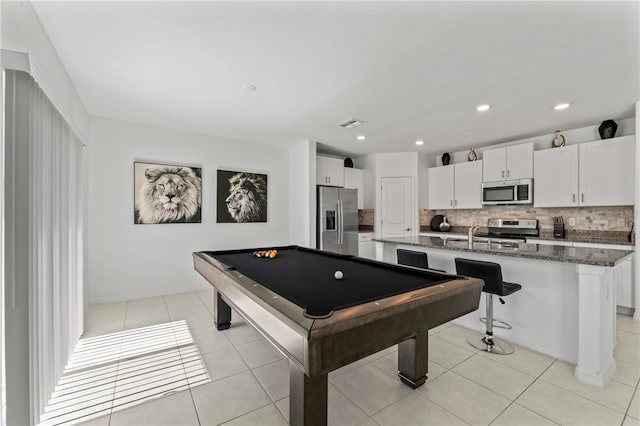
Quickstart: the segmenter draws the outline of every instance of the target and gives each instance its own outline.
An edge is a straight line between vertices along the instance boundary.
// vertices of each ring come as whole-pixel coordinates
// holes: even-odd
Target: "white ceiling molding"
[[[18,52],[4,49],[0,49],[0,66],[5,69],[9,69],[31,73],[31,66],[30,59],[28,54],[23,52]]]

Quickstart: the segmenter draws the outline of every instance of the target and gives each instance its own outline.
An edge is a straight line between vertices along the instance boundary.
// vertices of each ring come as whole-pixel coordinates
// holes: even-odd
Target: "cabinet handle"
[[[581,196],[581,201],[584,202],[584,193],[582,193]]]
[[[405,231],[411,231],[411,228],[406,228]]]
[[[458,206],[457,205],[457,200],[454,200],[454,207]]]
[[[576,194],[574,193],[572,194],[573,198],[573,203],[577,202],[576,201]]]
[[[507,170],[507,178],[511,177],[510,176],[510,170]]]
[[[453,200],[450,200],[450,205],[452,208],[453,204]]]
[[[502,178],[506,177],[505,176],[505,172],[506,171],[502,170]]]
[[[331,178],[329,175],[328,180],[330,184],[331,182]]]

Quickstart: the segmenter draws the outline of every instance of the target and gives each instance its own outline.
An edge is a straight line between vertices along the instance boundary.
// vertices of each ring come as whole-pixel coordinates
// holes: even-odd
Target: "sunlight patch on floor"
[[[183,320],[83,339],[78,344],[41,418],[41,425],[72,424],[82,422],[160,397],[210,382],[210,378],[186,321]]]

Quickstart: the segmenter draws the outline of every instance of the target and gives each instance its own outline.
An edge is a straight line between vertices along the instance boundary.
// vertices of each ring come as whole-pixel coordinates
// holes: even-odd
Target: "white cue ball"
[[[343,273],[339,270],[334,273],[334,275],[335,279],[340,280],[343,278]]]

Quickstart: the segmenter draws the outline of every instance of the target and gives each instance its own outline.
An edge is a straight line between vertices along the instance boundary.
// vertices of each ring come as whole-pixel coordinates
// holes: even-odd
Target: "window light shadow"
[[[208,372],[186,322],[182,320],[83,339],[79,342],[70,359],[42,416],[40,426],[80,423],[163,396],[211,382]]]

